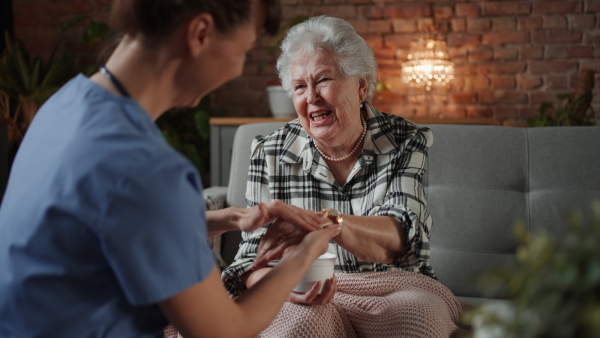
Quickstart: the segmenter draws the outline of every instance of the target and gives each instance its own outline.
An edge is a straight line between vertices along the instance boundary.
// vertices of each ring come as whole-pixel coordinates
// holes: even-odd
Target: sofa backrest
[[[557,237],[567,230],[570,213],[578,209],[586,215],[591,217],[591,200],[600,200],[600,127],[566,127],[516,128],[497,126],[448,125],[429,125],[434,133],[434,145],[429,149],[426,189],[429,202],[428,207],[433,219],[431,246],[431,263],[441,282],[460,297],[480,297],[481,293],[474,284],[474,277],[483,271],[515,259],[516,243],[513,230],[516,221],[524,221],[529,231],[543,230]]]
[[[512,230],[517,220],[524,220],[529,230],[543,229],[558,236],[565,230],[569,213],[578,208],[585,214],[591,214],[591,200],[600,198],[600,127],[517,128],[497,126],[457,125],[428,124],[434,134],[434,143],[429,152],[425,183],[433,225],[431,243],[431,261],[440,281],[460,297],[480,297],[481,293],[474,285],[473,278],[482,271],[515,259],[516,242]],[[233,154],[227,198],[228,205],[246,207],[245,194],[251,143],[255,135],[265,135],[281,127],[285,123],[273,122],[239,126],[234,139]],[[234,257],[240,236],[231,232],[223,241],[223,257],[228,264]]]

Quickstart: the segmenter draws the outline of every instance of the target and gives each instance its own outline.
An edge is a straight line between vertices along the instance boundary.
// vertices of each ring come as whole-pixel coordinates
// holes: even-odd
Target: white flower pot
[[[288,97],[282,86],[278,85],[276,86],[269,86],[266,88],[268,96],[268,101],[271,113],[274,117],[279,118],[288,118],[297,116],[294,108],[292,99]]]

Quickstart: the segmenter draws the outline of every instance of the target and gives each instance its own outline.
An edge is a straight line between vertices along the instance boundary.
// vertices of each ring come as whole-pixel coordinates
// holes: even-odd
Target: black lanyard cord
[[[100,70],[103,75],[109,80],[111,81],[111,82],[120,93],[122,96],[126,97],[130,97],[129,93],[127,91],[117,79],[103,66],[100,66]]]

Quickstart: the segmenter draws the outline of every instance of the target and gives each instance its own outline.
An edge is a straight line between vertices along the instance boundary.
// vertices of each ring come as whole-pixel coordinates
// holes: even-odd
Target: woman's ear
[[[190,20],[187,27],[187,33],[186,40],[191,56],[198,56],[206,47],[214,36],[215,30],[215,26],[213,18],[209,13],[200,13]]]
[[[363,103],[366,98],[368,88],[368,84],[367,77],[362,77],[364,78],[359,78],[359,93],[360,103]]]

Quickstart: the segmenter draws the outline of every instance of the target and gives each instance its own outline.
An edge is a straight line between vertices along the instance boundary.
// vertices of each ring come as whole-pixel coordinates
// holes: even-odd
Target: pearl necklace
[[[361,120],[363,127],[363,131],[358,141],[354,147],[349,154],[346,155],[338,158],[333,158],[326,155],[324,153],[317,145],[313,140],[315,147],[320,154],[321,156],[330,161],[335,161],[337,162],[346,160],[348,158],[354,154],[363,140],[366,134],[367,128],[366,123],[362,117],[361,115]]]

